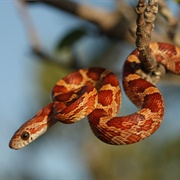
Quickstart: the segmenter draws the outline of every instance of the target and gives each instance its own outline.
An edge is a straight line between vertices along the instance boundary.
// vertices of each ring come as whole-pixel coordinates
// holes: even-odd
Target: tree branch
[[[85,5],[66,0],[39,0],[33,1],[23,0],[30,4],[39,3],[45,4],[64,11],[71,14],[76,16],[82,19],[92,23],[98,26],[102,32],[109,36],[113,38],[119,39],[123,39],[127,38],[128,26],[122,14],[118,11],[109,12],[105,10],[98,8]]]
[[[157,65],[157,63],[154,57],[152,57],[150,52],[149,45],[151,41],[151,33],[154,27],[154,24],[153,24],[156,17],[156,15],[158,11],[158,0],[154,0],[150,1],[148,6],[146,8],[146,1],[144,0],[139,0],[139,2],[136,9],[138,15],[137,18],[137,29],[136,33],[137,37],[136,42],[137,49],[138,49],[140,53],[139,56],[140,59],[142,64],[143,70],[147,72],[147,73],[152,72]]]
[[[154,22],[158,11],[158,0],[149,0],[149,2],[147,6],[146,5],[146,0],[139,0],[139,2],[136,8],[137,14],[138,14],[137,19],[137,29],[136,33],[137,37],[136,41],[136,45],[139,52],[139,58],[141,62],[141,67],[143,71],[140,72],[140,75],[149,78],[152,83],[156,83],[160,78],[160,77],[164,75],[165,71],[165,69],[163,65],[157,63],[156,58],[151,54],[150,50],[149,45],[151,41],[151,34],[153,30],[154,26]],[[145,75],[148,74],[150,75]]]

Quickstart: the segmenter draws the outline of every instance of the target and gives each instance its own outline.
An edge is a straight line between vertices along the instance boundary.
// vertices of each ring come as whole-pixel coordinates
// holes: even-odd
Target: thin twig
[[[175,18],[166,4],[164,0],[159,0],[159,10],[160,14],[164,17],[166,21],[168,26],[166,27],[168,27],[167,32],[167,34],[172,41],[174,41],[175,36],[177,32],[178,22],[176,18]]]
[[[27,9],[27,5],[26,2],[17,0],[18,1],[15,1],[20,14],[21,19],[22,17],[22,21],[24,24],[24,26],[26,29],[27,34],[29,38],[28,38],[30,42],[32,48],[36,50],[37,51],[41,51],[42,47],[39,36],[36,30],[32,20],[31,19]]]
[[[39,37],[38,32],[37,32],[30,15],[28,12],[27,7],[27,3],[24,1],[16,0],[18,1],[15,1],[21,17],[23,21],[22,21],[24,24],[24,28],[25,26],[26,30],[32,51],[35,54],[42,59],[47,61],[51,60],[51,62],[58,63],[56,64],[66,67],[64,66],[68,66],[68,64],[62,61],[58,58],[55,57],[51,55],[45,51],[42,45]]]

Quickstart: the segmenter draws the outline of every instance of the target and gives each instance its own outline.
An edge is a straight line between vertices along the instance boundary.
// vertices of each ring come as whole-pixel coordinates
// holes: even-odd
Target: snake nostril
[[[29,139],[30,135],[29,132],[25,131],[23,133],[22,131],[21,138],[22,140],[26,140]]]

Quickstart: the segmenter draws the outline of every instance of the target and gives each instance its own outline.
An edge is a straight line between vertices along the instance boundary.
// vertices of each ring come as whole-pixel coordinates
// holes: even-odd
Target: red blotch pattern
[[[83,78],[80,72],[79,71],[75,71],[77,72],[74,72],[67,76],[62,79],[68,84],[80,84],[83,80]]]
[[[88,73],[87,71],[87,76],[92,79],[92,80],[97,81],[100,79],[101,75],[105,70],[106,69],[100,68],[89,68]]]
[[[98,102],[104,106],[106,106],[111,105],[112,101],[112,99],[113,93],[112,95],[112,90],[103,90],[99,92],[98,95]]]

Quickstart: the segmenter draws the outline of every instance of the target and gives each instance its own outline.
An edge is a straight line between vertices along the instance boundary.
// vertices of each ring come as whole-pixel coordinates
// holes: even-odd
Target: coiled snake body
[[[52,91],[52,102],[40,110],[34,117],[23,124],[15,133],[10,141],[9,146],[14,149],[19,149],[25,146],[47,131],[47,129],[59,121],[68,124],[76,122],[87,116],[92,130],[99,139],[108,144],[119,145],[135,143],[153,134],[159,127],[162,121],[164,114],[164,102],[161,94],[157,87],[144,79],[136,72],[134,67],[141,67],[141,64],[138,58],[138,51],[134,50],[126,59],[123,70],[123,86],[126,93],[129,98],[140,110],[130,115],[120,117],[116,117],[120,108],[121,98],[121,91],[118,79],[112,72],[102,68],[94,68],[82,69],[71,74],[58,81]],[[156,59],[159,62],[165,66],[167,70],[176,74],[180,74],[180,48],[175,47],[175,46],[163,43],[150,43],[150,49],[152,54]]]

